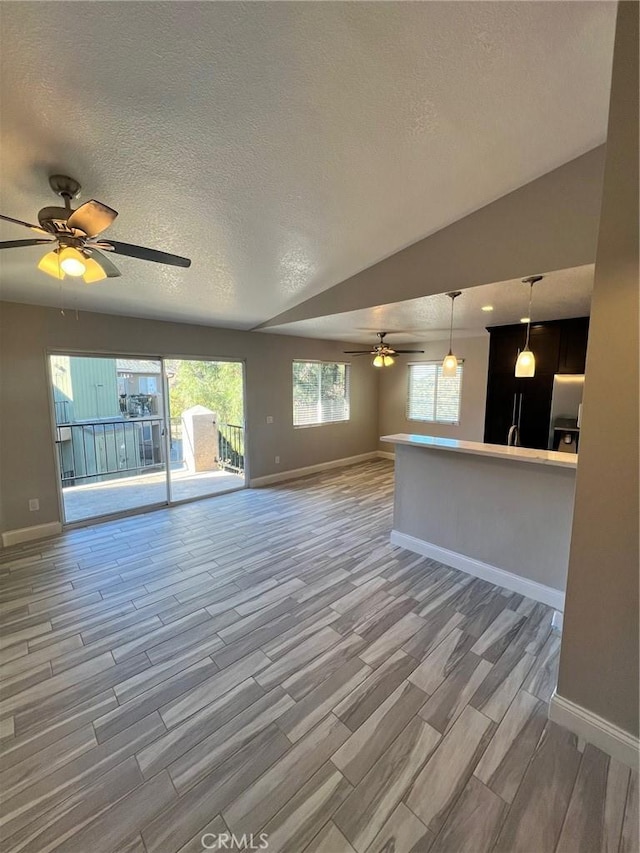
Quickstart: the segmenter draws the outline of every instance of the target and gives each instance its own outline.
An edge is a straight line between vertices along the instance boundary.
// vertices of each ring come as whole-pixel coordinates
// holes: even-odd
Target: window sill
[[[346,424],[350,422],[350,419],[346,419],[344,420],[330,421],[307,424],[293,425],[293,429],[307,429],[311,428],[320,427],[333,426],[341,424]]]

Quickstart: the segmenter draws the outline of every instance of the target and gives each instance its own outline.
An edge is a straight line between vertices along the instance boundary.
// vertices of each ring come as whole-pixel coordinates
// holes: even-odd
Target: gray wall
[[[619,7],[614,56],[607,153],[587,359],[580,447],[559,680],[558,694],[633,734],[638,734],[639,623],[638,504],[638,410],[639,406],[638,335],[638,3],[622,2]]]
[[[246,359],[248,447],[249,474],[252,478],[373,451],[378,447],[377,414],[377,376],[368,359],[353,359],[351,377],[351,421],[297,430],[292,427],[291,365],[294,358],[345,360],[342,350],[357,348],[342,343],[211,328],[99,314],[66,312],[65,317],[56,309],[0,302],[0,365],[2,370],[0,389],[0,531],[6,531],[60,520],[50,417],[46,354],[48,348],[145,356],[233,357]],[[40,511],[28,512],[28,498],[40,498]],[[266,424],[268,414],[274,417],[274,424]],[[274,456],[280,455],[280,465],[275,465]]]
[[[449,347],[449,339],[408,345],[407,348],[425,349],[424,355],[406,356],[398,359],[391,368],[380,369],[378,414],[380,435],[388,435],[398,433],[411,433],[483,442],[489,346],[489,334],[485,333],[483,337],[458,339],[455,343],[456,356],[464,359],[460,424],[456,426],[408,420],[406,416],[408,372],[407,362],[442,360]],[[380,442],[380,449],[392,452],[395,445]]]
[[[480,561],[560,591],[564,591],[567,571],[575,479],[574,469],[398,445],[396,449],[396,479],[394,528],[400,532]]]

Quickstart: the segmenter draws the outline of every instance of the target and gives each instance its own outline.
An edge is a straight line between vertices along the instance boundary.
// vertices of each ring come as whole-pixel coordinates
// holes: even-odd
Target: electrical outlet
[[[29,499],[28,504],[30,512],[31,511],[38,511],[40,507],[39,506],[39,499],[35,498],[31,499]]]
[[[266,423],[269,424],[273,424],[274,420],[273,416],[266,416]]]
[[[280,462],[280,456],[275,456],[275,464],[279,464]]]

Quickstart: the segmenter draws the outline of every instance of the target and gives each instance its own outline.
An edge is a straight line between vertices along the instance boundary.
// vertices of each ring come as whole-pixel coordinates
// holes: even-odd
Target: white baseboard
[[[637,771],[639,768],[640,740],[612,723],[554,692],[549,705],[549,719],[558,724],[563,726],[588,742],[594,745],[614,758]]]
[[[278,483],[307,476],[311,474],[335,468],[343,467],[378,458],[378,451],[371,451],[371,452],[329,461],[296,469],[292,469],[256,478],[252,478],[249,483],[250,488],[259,487]]]
[[[378,458],[382,458],[391,460],[395,460],[395,453],[387,451],[380,451],[380,449],[377,453]]]
[[[58,535],[62,532],[62,526],[60,522],[51,522],[18,529],[10,530],[2,533],[2,543],[3,547],[7,547],[18,544],[38,539],[46,538]]]
[[[393,529],[391,535],[391,543],[410,551],[430,558],[474,576],[546,604],[563,612],[565,595],[563,591],[547,586],[467,556],[433,544]]]

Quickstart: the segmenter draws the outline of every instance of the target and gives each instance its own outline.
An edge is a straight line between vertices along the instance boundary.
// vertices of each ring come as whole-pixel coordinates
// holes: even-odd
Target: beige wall
[[[219,329],[99,314],[67,312],[63,317],[58,309],[0,302],[0,528],[2,532],[59,520],[56,475],[50,418],[46,355],[48,349],[150,356],[233,357],[246,359],[247,394],[248,466],[252,478],[373,451],[377,448],[377,375],[367,360],[352,360],[350,422],[302,429],[292,427],[291,363],[294,358],[345,360],[342,350],[357,348],[342,343]],[[28,512],[28,498],[39,497],[40,511]],[[268,414],[274,417],[274,424],[266,424]],[[275,465],[274,456],[280,455],[280,465]]]
[[[379,403],[379,423],[380,435],[389,435],[397,433],[411,433],[483,442],[485,413],[489,346],[489,333],[482,337],[458,339],[455,343],[456,356],[464,359],[460,424],[456,426],[408,420],[406,416],[408,372],[407,362],[442,360],[449,347],[448,340],[407,345],[407,348],[425,349],[424,355],[406,356],[398,359],[392,367],[380,370]],[[395,446],[380,442],[380,449],[392,452]]]
[[[580,448],[558,690],[558,694],[634,735],[638,733],[639,624],[638,551],[638,409],[639,405],[638,336],[638,3],[622,2],[619,8],[614,58],[607,153],[586,369]]]

